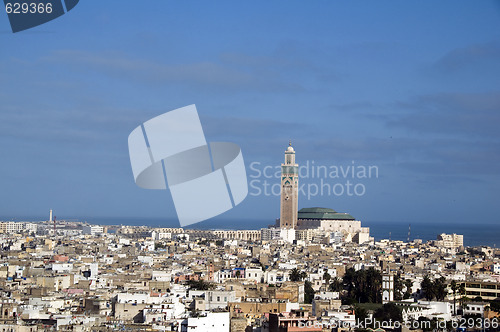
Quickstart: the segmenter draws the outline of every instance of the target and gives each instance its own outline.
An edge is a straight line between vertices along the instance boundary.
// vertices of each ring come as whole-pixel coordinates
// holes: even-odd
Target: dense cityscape
[[[0,175],[0,332],[73,331],[267,332],[500,332],[500,129],[500,0],[348,1],[317,0],[257,1],[164,1],[4,0],[0,21]]]
[[[298,175],[294,149],[290,144],[285,151],[285,159],[282,165],[280,215],[275,224],[260,230],[205,230],[114,225],[107,226],[55,219],[51,210],[47,220],[38,222],[0,222],[1,259],[0,264],[0,331],[101,331],[124,330],[151,331],[261,331],[339,331],[360,330],[381,331],[479,330],[496,331],[500,322],[500,250],[486,246],[464,247],[463,234],[436,234],[436,240],[426,242],[408,237],[408,241],[376,240],[370,236],[370,230],[348,213],[317,207],[298,208]]]

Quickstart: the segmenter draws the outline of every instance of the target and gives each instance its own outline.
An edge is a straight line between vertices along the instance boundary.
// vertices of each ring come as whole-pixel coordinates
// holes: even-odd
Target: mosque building
[[[295,161],[295,151],[290,142],[285,152],[285,159],[281,166],[281,186],[280,209],[280,216],[274,228],[262,229],[262,239],[269,239],[280,236],[285,241],[292,242],[295,240],[312,241],[316,239],[326,240],[330,242],[352,242],[363,243],[372,240],[369,235],[369,227],[361,227],[361,221],[357,220],[348,213],[341,213],[329,208],[315,207],[298,209],[299,178],[298,165]]]

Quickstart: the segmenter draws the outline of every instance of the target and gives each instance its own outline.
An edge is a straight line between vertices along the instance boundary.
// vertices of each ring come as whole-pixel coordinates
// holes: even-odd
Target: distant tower
[[[285,153],[285,163],[282,164],[281,187],[280,217],[280,228],[293,229],[297,226],[298,206],[298,166],[295,162],[295,152],[290,142]]]
[[[53,210],[51,209],[49,213],[49,222],[52,222],[53,220]]]
[[[383,304],[394,301],[394,276],[392,273],[388,272],[384,272],[382,275],[382,302]]]
[[[408,235],[407,242],[409,243],[410,242],[411,230],[411,224],[409,224]]]
[[[210,263],[208,267],[208,281],[214,281],[214,267],[213,263]]]

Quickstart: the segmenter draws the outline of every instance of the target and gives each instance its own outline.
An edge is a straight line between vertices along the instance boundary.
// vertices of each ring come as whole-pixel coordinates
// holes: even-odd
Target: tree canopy
[[[439,301],[443,301],[447,294],[447,285],[444,277],[438,278],[440,279],[431,280],[427,274],[423,279],[421,283],[421,288],[423,292],[426,299],[431,300],[436,299]]]
[[[304,271],[300,271],[296,268],[293,268],[290,274],[290,281],[294,281],[295,282],[304,280],[307,277],[307,273]]]
[[[353,268],[349,268],[346,272],[343,279],[345,294],[347,302],[356,302],[363,303],[367,302],[376,303],[381,303],[381,293],[382,277],[380,271],[376,270],[372,267],[368,269],[355,271]]]

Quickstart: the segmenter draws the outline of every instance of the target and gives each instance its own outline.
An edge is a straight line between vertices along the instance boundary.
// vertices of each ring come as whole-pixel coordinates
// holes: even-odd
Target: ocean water
[[[454,233],[464,235],[464,246],[486,246],[495,247],[500,244],[500,223],[480,224],[462,224],[440,223],[413,223],[411,227],[410,240],[417,239],[422,239],[424,242],[430,240],[435,240],[440,233]],[[404,223],[377,221],[362,221],[362,227],[370,227],[370,233],[376,240],[387,239],[406,241],[408,237],[408,223]],[[184,228],[193,229],[232,229],[236,230],[247,229],[259,229],[275,223],[271,220],[230,220],[214,218],[210,220],[191,225]],[[143,225],[153,227],[180,227],[177,220],[167,219],[107,218],[92,218],[86,220],[90,223],[113,225],[133,225],[138,226]]]
[[[425,242],[429,240],[435,240],[439,234],[444,233],[450,234],[453,233],[464,235],[464,246],[486,246],[495,247],[500,245],[500,224],[491,223],[489,224],[462,224],[440,223],[412,223],[411,226],[410,240],[421,239]],[[385,239],[399,240],[406,241],[408,237],[408,233],[409,223],[379,222],[362,222],[362,226],[370,227],[370,233],[376,240]]]
[[[500,223],[478,224],[422,223],[412,223],[411,227],[410,240],[421,239],[425,242],[429,240],[435,240],[440,233],[454,233],[464,235],[464,246],[486,246],[495,247],[500,244]],[[148,218],[137,218],[127,217],[123,218],[95,217],[82,218],[66,219],[69,221],[84,221],[91,224],[110,225],[124,225],[158,227],[180,227],[179,222],[174,219]],[[373,221],[362,221],[362,227],[370,227],[370,233],[376,240],[387,239],[406,241],[408,237],[408,223],[399,222]],[[274,220],[231,220],[215,218],[185,227],[188,229],[232,229],[236,230],[265,228],[269,225],[274,224]],[[36,221],[41,219],[33,218],[15,218],[14,221]],[[2,220],[14,220],[11,218],[6,218]]]

